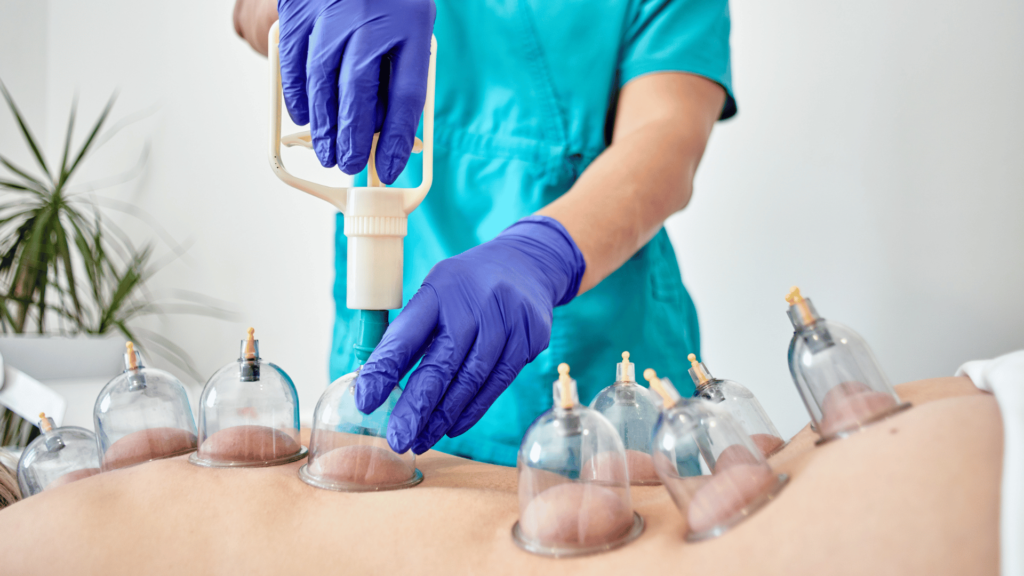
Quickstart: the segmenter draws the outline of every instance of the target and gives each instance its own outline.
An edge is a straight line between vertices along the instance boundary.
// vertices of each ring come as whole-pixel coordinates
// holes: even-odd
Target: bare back
[[[509,534],[518,514],[516,470],[430,452],[417,461],[427,480],[414,489],[381,493],[346,494],[315,489],[298,480],[298,463],[274,468],[229,470],[197,468],[181,457],[106,473],[31,498],[0,512],[0,571],[12,574],[121,574],[444,573],[524,574],[551,571],[592,575],[643,573],[674,566],[689,573],[740,574],[996,574],[998,569],[998,518],[1003,429],[995,400],[963,378],[944,378],[898,386],[900,396],[915,403],[914,408],[844,440],[815,448],[813,432],[805,428],[770,462],[793,479],[773,503],[721,537],[694,545],[683,540],[683,521],[663,487],[633,487],[633,503],[648,525],[640,539],[617,551],[576,559],[551,561],[516,549]]]

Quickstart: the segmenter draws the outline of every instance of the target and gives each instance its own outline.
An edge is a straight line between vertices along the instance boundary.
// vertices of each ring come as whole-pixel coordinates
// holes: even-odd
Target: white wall
[[[328,380],[327,362],[333,318],[333,208],[282,184],[270,171],[267,160],[267,62],[235,35],[231,21],[232,1],[159,2],[54,0],[50,1],[48,101],[50,142],[60,142],[70,99],[76,90],[81,96],[81,119],[92,120],[114,89],[121,91],[113,119],[153,110],[146,118],[126,128],[94,157],[79,183],[101,180],[131,168],[148,141],[152,147],[144,176],[131,182],[97,191],[96,195],[135,204],[155,219],[187,251],[174,259],[165,243],[158,250],[171,261],[153,278],[158,298],[184,290],[199,293],[237,312],[234,322],[191,316],[170,316],[153,327],[188,350],[202,374],[208,375],[236,357],[246,326],[255,326],[263,357],[284,367],[297,383],[303,415],[309,415]],[[137,238],[157,237],[159,232],[134,218],[122,216],[116,219]]]
[[[1024,226],[1024,111],[1023,7],[1017,0],[820,2],[809,0],[737,0],[732,3],[734,71],[741,115],[716,129],[699,175],[693,203],[668,223],[703,324],[705,358],[715,373],[742,381],[754,390],[784,433],[791,434],[808,420],[788,375],[785,357],[790,331],[782,297],[790,285],[799,284],[825,315],[856,327],[870,342],[894,382],[950,374],[962,360],[996,354],[1024,344]],[[172,317],[163,327],[167,335],[189,349],[205,374],[231,358],[244,326],[256,325],[265,354],[294,375],[307,414],[324,386],[332,318],[332,209],[282,185],[270,173],[265,158],[265,62],[233,35],[230,0],[166,2],[48,0],[46,79],[34,78],[29,94],[47,94],[45,123],[49,142],[58,142],[72,92],[81,92],[84,119],[93,116],[113,87],[122,89],[115,118],[156,105],[156,113],[126,130],[93,160],[92,177],[108,176],[131,166],[146,139],[153,147],[144,180],[100,193],[136,203],[158,218],[170,234],[192,246],[155,278],[161,292],[185,288],[228,302],[241,313],[237,322]],[[0,73],[7,74],[13,56],[1,32]],[[4,22],[11,7],[39,2],[3,0]]]
[[[783,433],[792,434],[808,420],[787,371],[786,352],[791,331],[783,297],[790,285],[800,285],[824,316],[852,326],[868,340],[893,383],[952,374],[961,362],[1024,347],[1024,29],[1024,5],[1016,0],[941,1],[917,0],[849,2],[734,0],[734,72],[740,115],[716,128],[697,179],[694,199],[685,211],[668,225],[702,321],[705,358],[715,375],[734,377],[754,390]]]
[[[35,121],[32,126],[38,139],[45,139],[47,114],[46,104],[47,84],[48,0],[0,0],[0,79],[16,97],[21,113]],[[0,99],[0,154],[24,167],[35,166],[24,144],[13,116],[7,112],[7,105]]]

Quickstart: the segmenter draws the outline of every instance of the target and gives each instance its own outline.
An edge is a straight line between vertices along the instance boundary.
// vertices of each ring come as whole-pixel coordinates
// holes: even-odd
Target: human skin
[[[103,467],[108,470],[126,467],[150,460],[177,454],[196,448],[197,442],[196,435],[188,431],[175,428],[162,427],[140,430],[129,434],[119,439],[112,444],[103,455]]]
[[[690,200],[694,176],[714,124],[725,103],[725,91],[721,86],[703,77],[680,72],[665,72],[642,76],[626,84],[620,91],[611,145],[588,167],[569,191],[536,213],[558,220],[567,230],[584,257],[586,268],[579,290],[580,295],[592,288],[617,269],[653,238],[668,217],[684,208]],[[267,55],[266,38],[276,13],[276,0],[237,0],[234,15],[235,31],[261,54]]]
[[[966,378],[945,378],[900,385],[896,390],[915,406],[848,437],[815,447],[816,434],[806,428],[768,462],[792,479],[775,500],[718,538],[693,544],[684,541],[685,521],[662,486],[631,487],[633,506],[646,520],[646,533],[618,550],[582,558],[554,560],[526,553],[514,546],[510,532],[519,515],[516,470],[429,452],[416,460],[426,480],[415,488],[381,493],[342,493],[315,489],[298,480],[296,464],[256,469],[214,469],[191,466],[182,458],[165,459],[95,476],[32,497],[0,511],[0,571],[12,574],[203,574],[364,573],[524,574],[547,572],[584,575],[658,573],[671,566],[685,567],[687,573],[720,575],[771,574],[804,575],[879,574],[980,575],[997,573],[999,496],[1002,455],[1002,422],[994,398],[978,391]],[[59,553],[41,543],[59,543]]]
[[[296,454],[300,449],[299,443],[286,432],[265,426],[253,425],[242,425],[224,428],[216,432],[203,441],[198,450],[199,458],[217,461],[253,462],[276,460]],[[294,429],[290,432],[294,435]]]

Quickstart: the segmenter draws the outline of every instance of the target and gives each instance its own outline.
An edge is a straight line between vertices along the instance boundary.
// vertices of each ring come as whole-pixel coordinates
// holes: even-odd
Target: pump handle
[[[273,171],[286,184],[326,201],[338,208],[342,213],[346,213],[349,191],[353,187],[332,187],[299,178],[288,171],[281,157],[281,144],[312,148],[308,131],[282,137],[282,88],[279,46],[279,23],[275,22],[269,31],[268,46],[269,51],[271,100],[270,115],[270,144],[269,159]],[[432,36],[426,98],[423,113],[423,140],[416,139],[412,152],[423,152],[422,182],[417,188],[389,188],[402,193],[402,209],[407,216],[422,202],[432,185],[435,70],[437,45],[436,38]],[[374,157],[377,135],[375,135],[369,162],[370,177],[369,188],[384,188],[377,178],[374,168]]]

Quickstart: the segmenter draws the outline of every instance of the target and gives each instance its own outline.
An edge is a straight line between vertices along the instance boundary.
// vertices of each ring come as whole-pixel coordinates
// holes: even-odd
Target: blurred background
[[[961,362],[1024,347],[1024,107],[1024,4],[1016,0],[866,0],[858,3],[734,0],[732,46],[739,116],[716,126],[702,164],[690,206],[667,223],[702,323],[703,357],[715,375],[740,381],[752,389],[787,438],[809,420],[788,374],[786,352],[791,332],[783,296],[796,283],[824,316],[852,326],[869,341],[893,383],[952,374]],[[76,177],[77,190],[140,208],[143,215],[111,214],[132,237],[154,240],[161,267],[148,284],[155,295],[191,296],[234,313],[231,319],[175,314],[143,321],[186,350],[203,376],[234,359],[246,326],[255,326],[263,357],[284,367],[295,380],[305,421],[326,384],[333,316],[334,209],[279,182],[267,166],[267,64],[232,30],[232,0],[164,2],[117,0],[0,0],[0,75],[45,149],[59,155],[72,98],[80,95],[81,136],[115,89],[120,93],[111,119],[136,118],[100,149]],[[29,166],[32,162],[9,112],[0,109],[0,153]],[[312,157],[288,159],[311,167]]]

